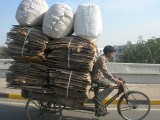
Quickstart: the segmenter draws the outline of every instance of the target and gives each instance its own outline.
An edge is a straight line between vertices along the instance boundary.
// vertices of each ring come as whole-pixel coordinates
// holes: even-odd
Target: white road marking
[[[27,103],[16,103],[10,102],[0,101],[0,104],[4,104],[15,105],[23,105],[23,106]]]
[[[157,109],[151,108],[150,111],[160,111],[160,109],[159,109],[155,108]],[[117,110],[117,108],[107,108],[107,110]],[[139,109],[137,110],[142,111],[146,110],[148,109]]]

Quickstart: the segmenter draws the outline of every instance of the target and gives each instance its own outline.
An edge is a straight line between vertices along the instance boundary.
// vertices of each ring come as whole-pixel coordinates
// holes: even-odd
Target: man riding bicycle
[[[98,117],[102,115],[103,115],[107,114],[105,112],[107,111],[102,111],[102,113],[99,113],[98,110],[97,111],[99,105],[98,102],[99,101],[101,102],[102,101],[111,93],[113,89],[111,83],[110,85],[111,81],[117,83],[115,84],[120,85],[121,83],[121,81],[119,80],[113,75],[108,71],[108,59],[113,57],[115,50],[112,46],[105,46],[103,50],[104,54],[103,54],[100,56],[99,57],[95,63],[93,67],[92,73],[91,77],[92,75],[92,82],[97,84],[98,86],[105,87],[105,89],[103,91],[99,92],[99,88],[97,86],[94,90],[95,96],[93,99],[95,102],[96,100],[95,104],[96,112],[95,111],[95,116],[99,116]],[[110,81],[106,80],[109,79]]]

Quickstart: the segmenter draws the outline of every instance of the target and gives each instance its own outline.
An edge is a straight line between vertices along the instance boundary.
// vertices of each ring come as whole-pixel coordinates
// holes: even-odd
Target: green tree
[[[148,53],[147,58],[147,63],[151,63],[160,64],[160,38],[156,38],[156,39],[149,40],[146,44],[146,45],[148,49],[147,48]]]
[[[139,42],[135,45],[131,45],[127,48],[124,49],[124,53],[121,58],[120,61],[120,62],[131,63],[149,63],[160,64],[160,38],[153,38],[155,39],[151,39],[146,42],[144,41]]]
[[[10,58],[7,54],[7,48],[5,46],[1,46],[0,49],[0,59],[10,59]]]

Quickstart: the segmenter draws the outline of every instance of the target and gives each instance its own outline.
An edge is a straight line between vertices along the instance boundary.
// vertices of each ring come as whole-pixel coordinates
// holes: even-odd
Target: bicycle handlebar
[[[124,84],[125,84],[125,80],[123,78],[119,78],[120,81]]]

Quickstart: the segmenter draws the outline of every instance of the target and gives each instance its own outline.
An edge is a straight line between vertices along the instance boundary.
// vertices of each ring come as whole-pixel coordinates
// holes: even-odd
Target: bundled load
[[[55,4],[51,7],[49,9],[46,14],[44,18],[43,25],[43,32],[52,38],[60,38],[68,35],[72,33],[73,31],[73,27],[74,13],[72,9],[67,5],[63,3],[59,3]]]
[[[13,65],[9,67],[9,71],[6,74],[6,81],[9,83],[21,85],[34,85],[38,86],[47,85],[48,83],[48,67],[47,67],[41,62],[24,61],[15,61],[11,64]]]
[[[75,36],[71,36],[69,37],[65,37],[58,39],[54,39],[49,42],[47,46],[47,52],[46,50],[47,55],[47,59],[45,61],[49,67],[51,67],[53,66],[57,68],[68,68],[73,70],[84,71],[91,71],[92,69],[95,58],[95,54],[96,50],[95,42],[88,40],[83,39]]]
[[[23,0],[17,9],[16,18],[21,26],[14,26],[11,30],[7,35],[7,39],[6,43],[8,47],[7,53],[15,60],[10,67],[8,72],[6,74],[6,81],[11,84],[15,83],[19,85],[36,86],[40,86],[46,90],[46,89],[55,93],[55,97],[62,103],[68,106],[79,106],[89,98],[89,92],[91,81],[90,71],[92,71],[93,66],[95,58],[96,48],[95,42],[91,40],[97,38],[100,34],[102,30],[102,24],[100,10],[98,6],[85,4],[78,7],[74,20],[74,13],[72,9],[67,5],[63,3],[59,3],[55,4],[48,10],[48,6],[44,0]],[[73,32],[73,25],[74,23],[74,28],[76,36],[70,36]]]
[[[89,94],[88,96],[89,87],[91,83],[91,78],[89,72],[83,72],[73,71],[65,69],[61,69],[55,68],[57,69],[51,69],[49,76],[49,82],[52,87],[51,88],[59,95],[70,97],[74,97],[78,98],[79,97],[84,98],[88,98]]]
[[[75,100],[77,105],[77,106],[81,104],[86,101],[89,97],[89,92],[91,81],[90,71],[92,70],[93,65],[95,58],[96,47],[94,42],[90,40],[83,39],[76,36],[70,36],[66,37],[65,37],[57,39],[53,39],[48,43],[47,48],[45,52],[47,55],[46,60],[45,58],[44,62],[49,68],[50,66],[49,80],[49,84],[51,88],[58,96],[57,98],[62,102],[60,103],[67,105],[67,106],[71,106],[75,105]]]
[[[92,40],[96,38],[98,38],[102,31],[102,24],[101,13],[99,7],[97,5],[87,4],[81,4],[83,5],[79,5],[75,14],[74,26],[74,30],[76,35],[85,39]]]
[[[36,59],[37,58],[44,58],[45,56],[44,51],[46,48],[47,43],[49,38],[42,32],[41,28],[28,27],[14,26],[11,30],[7,35],[7,39],[6,43],[8,47],[8,49],[7,51],[10,56],[15,59],[21,57],[32,57]]]
[[[22,0],[22,1],[19,6],[16,13],[16,18],[20,25],[25,26],[42,26],[42,21],[43,23],[44,16],[48,9],[48,6],[46,2],[44,1],[46,0]]]

